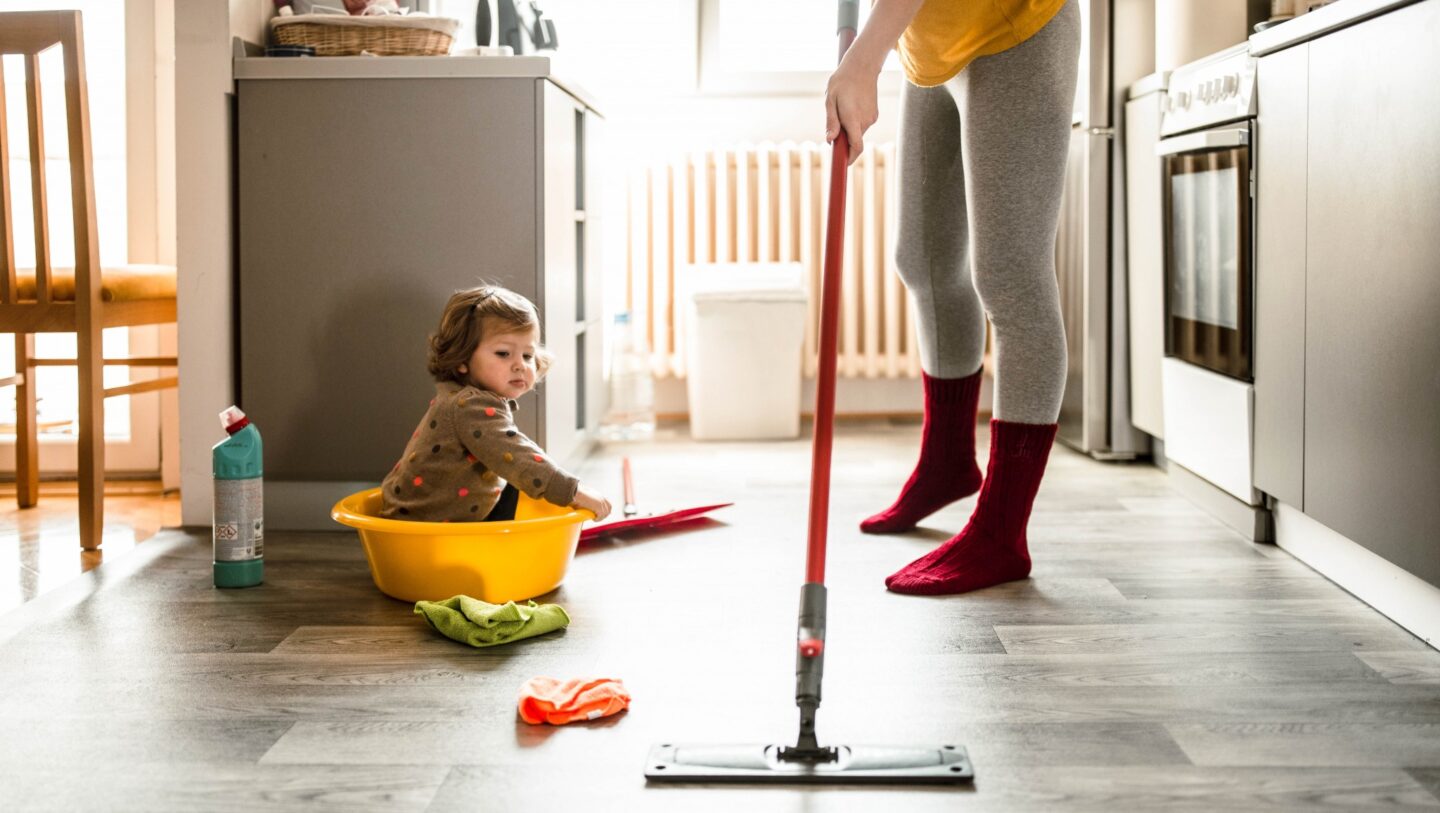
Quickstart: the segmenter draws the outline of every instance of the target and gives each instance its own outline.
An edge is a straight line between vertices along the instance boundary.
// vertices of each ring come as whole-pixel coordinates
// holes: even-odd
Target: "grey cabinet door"
[[[266,476],[281,481],[379,481],[399,456],[434,392],[426,367],[427,340],[450,293],[487,278],[533,298],[537,296],[537,114],[535,79],[378,79],[241,81],[238,92],[239,374],[241,404],[266,435]],[[533,396],[523,398],[521,429],[541,441]]]
[[[1259,102],[1256,155],[1257,191],[1255,339],[1255,442],[1254,481],[1257,488],[1295,507],[1303,509],[1305,405],[1306,251],[1308,69],[1309,45],[1301,45],[1261,59],[1258,66]]]
[[[1423,579],[1440,585],[1440,219],[1440,84],[1434,79],[1440,72],[1440,0],[1428,0],[1328,36],[1311,44],[1310,89],[1305,458],[1305,513]]]

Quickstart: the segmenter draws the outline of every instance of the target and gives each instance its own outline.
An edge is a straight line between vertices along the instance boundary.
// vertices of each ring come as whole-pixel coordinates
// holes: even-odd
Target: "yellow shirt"
[[[897,48],[903,68],[912,83],[924,87],[940,85],[955,76],[977,57],[999,53],[1023,42],[1043,28],[1067,0],[926,0],[900,38]]]

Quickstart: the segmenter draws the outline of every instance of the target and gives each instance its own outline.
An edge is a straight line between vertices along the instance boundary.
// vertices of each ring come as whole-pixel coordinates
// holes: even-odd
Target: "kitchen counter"
[[[1335,0],[1337,1],[1255,34],[1248,39],[1251,56],[1263,56],[1320,37],[1370,18],[1419,1],[1415,0]]]
[[[547,79],[590,108],[598,109],[593,98],[583,87],[555,73],[555,59],[550,56],[394,56],[386,57],[364,56],[334,57],[269,57],[250,55],[238,46],[233,69],[234,80],[300,79],[527,78]]]

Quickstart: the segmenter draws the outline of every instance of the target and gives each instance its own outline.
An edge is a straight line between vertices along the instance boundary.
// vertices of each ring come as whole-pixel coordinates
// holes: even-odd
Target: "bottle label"
[[[257,477],[237,480],[215,479],[213,536],[214,560],[233,562],[260,558],[263,554],[263,479]]]

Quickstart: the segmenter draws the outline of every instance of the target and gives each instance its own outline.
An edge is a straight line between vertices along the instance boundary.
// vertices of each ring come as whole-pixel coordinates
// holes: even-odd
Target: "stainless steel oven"
[[[1165,324],[1165,354],[1237,379],[1253,382],[1253,293],[1254,289],[1252,168],[1251,149],[1253,123],[1243,121],[1163,139],[1157,148],[1163,160],[1163,179],[1166,313]]]

